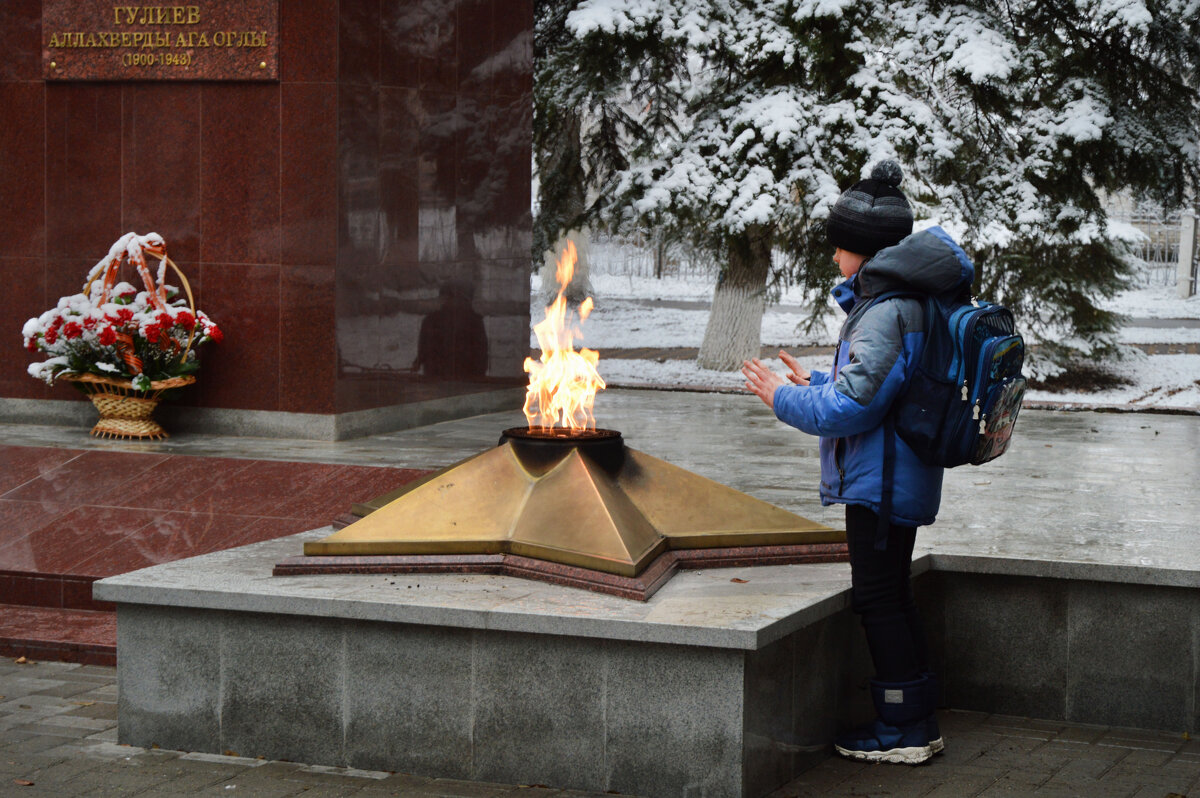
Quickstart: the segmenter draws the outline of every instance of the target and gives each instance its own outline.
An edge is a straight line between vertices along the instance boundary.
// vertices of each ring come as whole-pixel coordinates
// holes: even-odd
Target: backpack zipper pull
[[[977,400],[973,407],[973,413],[972,418],[977,421],[980,417],[980,407],[979,400]]]
[[[961,391],[962,401],[966,402],[969,398],[969,391],[967,381],[965,378],[962,386]]]
[[[980,422],[979,429],[979,435],[983,437],[986,433],[987,420],[985,416]]]

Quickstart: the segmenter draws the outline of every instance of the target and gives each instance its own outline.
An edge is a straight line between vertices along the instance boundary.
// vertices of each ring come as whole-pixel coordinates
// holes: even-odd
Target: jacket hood
[[[896,290],[914,290],[935,295],[956,294],[969,287],[974,279],[974,267],[964,250],[940,227],[935,226],[908,236],[896,245],[881,250],[861,267],[857,275],[857,292],[863,296],[869,297]]]

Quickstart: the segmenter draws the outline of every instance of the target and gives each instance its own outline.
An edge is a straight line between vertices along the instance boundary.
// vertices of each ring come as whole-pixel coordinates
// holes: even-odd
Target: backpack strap
[[[890,407],[883,420],[883,443],[882,484],[878,523],[874,547],[878,551],[886,550],[891,522],[895,475],[896,443],[896,435],[893,411]],[[935,300],[929,295],[914,291],[897,290],[881,294],[871,298],[871,304],[898,297],[911,298],[921,300],[926,317],[929,318],[929,306]],[[919,351],[914,359],[914,364],[919,361],[923,353]],[[906,381],[911,375],[912,366],[906,374]]]
[[[891,517],[894,481],[895,463],[895,430],[893,416],[890,410],[885,416],[883,424],[884,438],[883,442],[882,487],[878,524],[874,546],[876,551],[886,551],[891,521]]]

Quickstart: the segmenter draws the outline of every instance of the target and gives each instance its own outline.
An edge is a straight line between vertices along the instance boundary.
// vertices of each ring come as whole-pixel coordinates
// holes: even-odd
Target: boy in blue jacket
[[[779,354],[790,371],[786,380],[755,359],[744,364],[745,383],[783,422],[820,438],[822,504],[846,504],[846,526],[852,573],[852,608],[863,624],[876,673],[870,687],[878,719],[836,739],[837,753],[854,759],[919,764],[944,748],[934,715],[938,682],[930,669],[928,647],[910,585],[910,567],[917,526],[933,523],[940,501],[943,468],[925,465],[895,433],[888,415],[893,400],[901,393],[925,337],[923,305],[914,298],[894,297],[875,303],[869,300],[887,291],[904,290],[938,294],[968,289],[973,279],[973,267],[965,254],[940,227],[912,234],[913,212],[899,185],[903,176],[899,164],[890,160],[875,165],[870,176],[844,192],[832,208],[827,228],[836,263],[845,279],[832,294],[848,315],[841,329],[832,372],[809,372],[784,351]],[[885,451],[893,467],[884,469]]]

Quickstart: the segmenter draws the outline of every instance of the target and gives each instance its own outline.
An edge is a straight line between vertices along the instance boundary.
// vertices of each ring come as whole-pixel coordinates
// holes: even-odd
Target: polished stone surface
[[[916,546],[956,570],[1200,586],[1200,548],[1195,545],[1195,519],[1200,511],[1194,476],[1200,472],[1200,419],[1194,416],[1025,410],[1022,414],[1011,450],[1002,458],[980,467],[967,466],[947,471],[941,512],[935,525],[920,530]],[[758,401],[746,395],[651,391],[609,390],[596,400],[599,425],[621,431],[628,445],[827,525],[840,526],[844,519],[839,507],[822,508],[817,493],[819,467],[816,440],[780,423]],[[114,442],[89,439],[84,430],[0,424],[8,443],[98,449],[423,468],[447,466],[495,445],[502,430],[523,423],[520,411],[484,415],[400,432],[336,442],[263,440],[191,435],[155,443]]]
[[[0,327],[14,330],[81,286],[86,271],[124,230],[158,231],[196,289],[198,305],[223,327],[225,342],[206,349],[201,381],[178,397],[180,406],[344,417],[351,413],[496,392],[523,382],[521,364],[528,350],[533,8],[530,0],[480,0],[464,3],[357,0],[256,0],[256,5],[278,7],[278,82],[42,81],[42,2],[0,3],[0,107],[20,123],[0,130],[8,168],[0,171],[0,206],[5,209],[5,235],[0,243],[0,277],[10,289],[0,313]],[[46,388],[24,373],[30,356],[11,335],[0,342],[0,398],[78,400],[70,387]]]
[[[345,511],[352,496],[363,501],[393,489],[424,473],[416,470],[330,464],[55,448],[0,446],[0,603],[83,610],[112,609],[91,599],[91,582],[97,578],[321,526]]]

